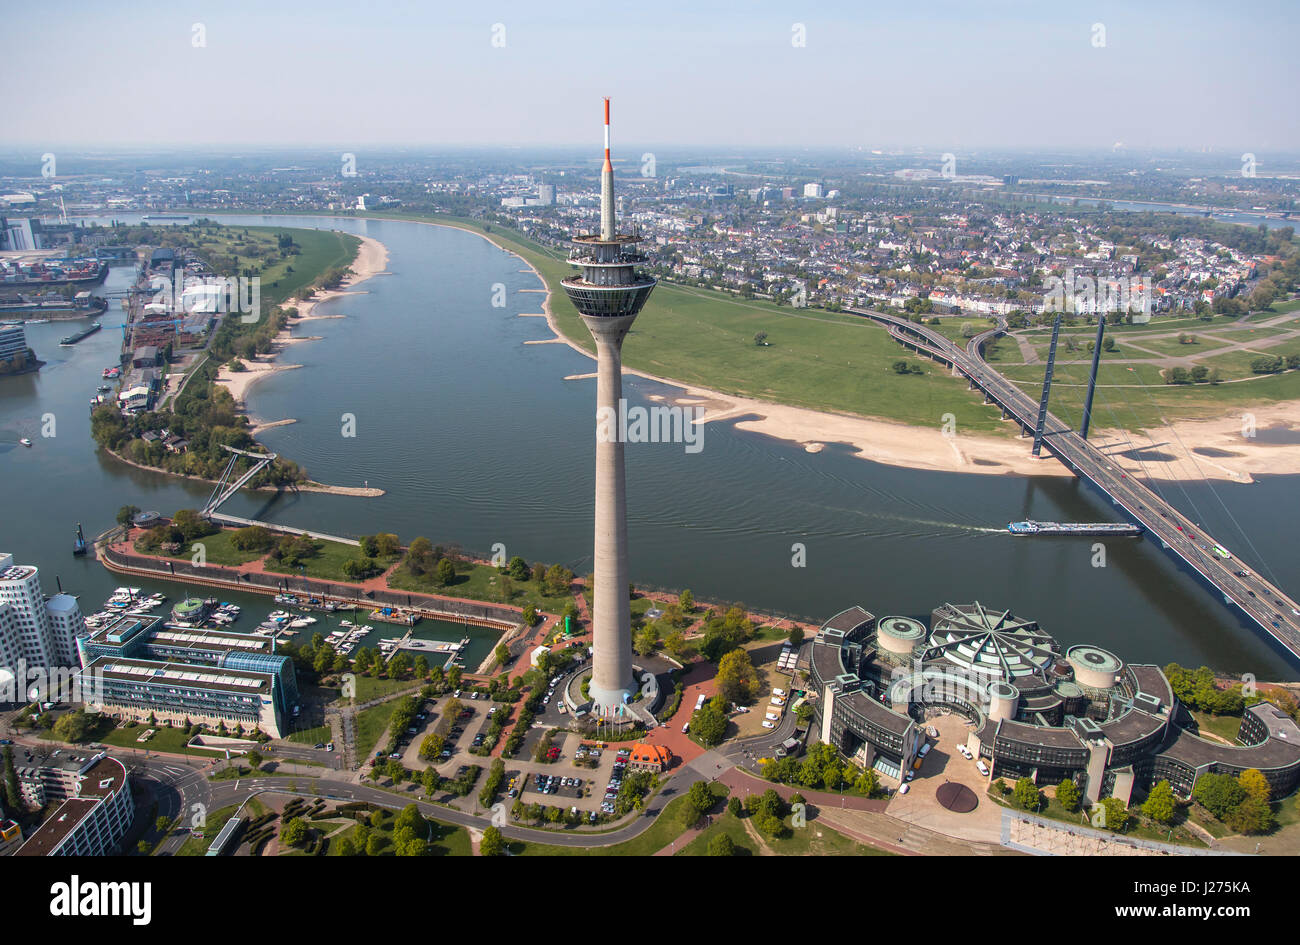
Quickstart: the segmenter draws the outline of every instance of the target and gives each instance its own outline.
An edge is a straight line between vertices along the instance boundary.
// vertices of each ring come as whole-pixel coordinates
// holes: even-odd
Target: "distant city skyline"
[[[1300,10],[1277,0],[1230,11],[1204,3],[1153,2],[1136,11],[1114,2],[1043,4],[1013,0],[980,4],[885,5],[756,3],[724,14],[681,2],[617,6],[586,0],[561,7],[509,2],[474,10],[435,10],[416,4],[139,4],[128,11],[81,1],[50,9],[31,4],[4,12],[0,46],[10,80],[0,130],[5,149],[225,148],[514,146],[521,149],[584,147],[599,138],[591,107],[607,94],[636,130],[636,142],[613,139],[614,156],[630,160],[627,148],[926,148],[954,151],[1001,149],[1213,149],[1235,154],[1300,150],[1291,97],[1300,77],[1294,49]],[[593,50],[604,50],[613,68],[589,62]]]

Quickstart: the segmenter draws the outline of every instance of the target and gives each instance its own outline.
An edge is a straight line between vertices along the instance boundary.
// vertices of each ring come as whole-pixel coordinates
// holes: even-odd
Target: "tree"
[[[1246,790],[1235,777],[1225,774],[1206,773],[1198,779],[1192,793],[1193,798],[1217,818],[1226,822],[1227,815],[1241,805],[1248,796]]]
[[[800,646],[804,638],[804,630],[800,626],[795,626],[790,632],[788,638],[790,644],[794,647]]]
[[[1161,780],[1151,790],[1141,809],[1143,815],[1160,824],[1167,824],[1172,820],[1176,811],[1176,803],[1170,783],[1166,780]]]
[[[504,853],[505,845],[500,830],[494,826],[489,826],[484,831],[479,847],[481,856],[499,856]]]
[[[768,333],[764,331],[759,331],[754,336],[754,342],[756,346],[765,346],[767,342]]]
[[[1038,788],[1030,778],[1021,778],[1016,782],[1013,792],[1013,797],[1016,804],[1024,810],[1036,810],[1040,803]]]
[[[251,768],[255,771],[259,769],[264,760],[264,759],[260,752],[251,749],[246,755],[246,759],[249,763]]]
[[[686,795],[683,816],[684,823],[688,827],[692,826],[716,803],[707,781],[700,780],[693,783]]]
[[[456,575],[455,565],[447,558],[443,558],[437,563],[435,571],[435,580],[441,586],[446,586],[454,582]]]
[[[133,505],[124,505],[118,509],[116,520],[119,525],[128,526],[132,523],[136,515],[140,514],[141,509]]]
[[[1266,833],[1273,829],[1275,824],[1270,806],[1267,801],[1253,795],[1247,795],[1237,807],[1228,813],[1225,823],[1236,832],[1249,835]]]
[[[727,725],[727,719],[716,699],[710,701],[692,716],[689,730],[701,744],[707,747],[717,746],[723,739]]]
[[[695,603],[691,589],[685,589],[680,593],[678,603],[684,613],[690,613],[694,608]]]
[[[659,636],[658,632],[653,624],[648,624],[639,630],[634,638],[634,648],[638,655],[645,657],[651,655],[655,650],[659,642]]]
[[[1130,818],[1126,806],[1123,801],[1115,797],[1106,797],[1099,802],[1104,812],[1106,828],[1117,833],[1123,832],[1127,828]]]
[[[1250,797],[1256,798],[1266,804],[1270,801],[1271,789],[1265,776],[1257,768],[1244,770],[1237,778],[1240,785]]]
[[[290,846],[299,846],[307,839],[308,833],[307,823],[301,818],[295,817],[283,824],[280,835],[282,841]]]
[[[445,741],[442,735],[435,733],[430,733],[422,740],[419,752],[420,757],[425,760],[431,761],[438,760],[445,746]]]
[[[60,739],[70,742],[81,742],[87,738],[90,730],[90,722],[84,710],[78,709],[63,714],[54,724],[53,732]]]
[[[412,803],[403,808],[397,815],[394,822],[394,830],[409,829],[416,832],[426,829],[426,824],[416,804]]]
[[[717,677],[718,691],[727,701],[739,704],[746,704],[753,700],[753,688],[757,686],[757,675],[748,652],[742,648],[736,648],[725,654],[719,662]]]
[[[1065,779],[1058,785],[1055,796],[1057,801],[1066,810],[1072,812],[1079,810],[1081,796],[1077,786],[1072,779]]]
[[[710,840],[708,846],[708,856],[730,857],[735,855],[735,846],[729,835],[725,833],[719,833]]]
[[[1190,375],[1186,368],[1180,367],[1170,368],[1166,376],[1166,383],[1172,385],[1185,384],[1190,382]]]

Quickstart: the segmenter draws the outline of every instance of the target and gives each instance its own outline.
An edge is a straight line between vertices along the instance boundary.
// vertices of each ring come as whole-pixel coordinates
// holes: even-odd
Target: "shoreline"
[[[385,494],[385,490],[373,487],[359,487],[337,486],[308,480],[292,488],[286,487],[262,486],[254,488],[245,485],[244,490],[267,493],[302,492],[367,497],[378,497]],[[143,471],[176,478],[214,485],[219,481],[196,475],[177,473],[161,468],[147,466],[126,458],[113,450],[102,446],[97,448],[121,463]]]
[[[705,413],[694,422],[703,424],[743,417],[734,424],[743,431],[774,437],[816,454],[832,444],[845,447],[858,458],[900,468],[987,475],[1074,477],[1066,467],[1047,454],[1041,459],[1030,456],[1030,439],[1017,436],[945,434],[938,427],[927,429],[884,419],[794,406],[727,393],[625,367],[623,373],[675,388],[679,393],[648,398],[676,405],[702,407]],[[1300,474],[1300,444],[1268,444],[1240,436],[1243,415],[1254,415],[1258,429],[1290,429],[1300,416],[1300,400],[1267,403],[1207,420],[1183,420],[1137,432],[1096,428],[1092,442],[1110,451],[1117,464],[1132,475],[1166,482],[1207,480],[1252,483],[1255,476]],[[593,361],[596,357],[560,330],[551,305],[551,286],[531,262],[489,233],[460,223],[381,217],[356,217],[378,221],[389,220],[455,229],[478,236],[516,259],[538,278],[542,288],[519,291],[544,293],[541,310],[554,339]],[[569,374],[564,380],[594,378],[593,374]],[[250,376],[241,387],[242,393],[260,378]],[[517,317],[537,317],[536,311]]]
[[[833,444],[846,447],[858,458],[902,468],[987,475],[1047,476],[1073,479],[1073,473],[1049,455],[1033,458],[1030,438],[954,434],[946,437],[938,426],[930,429],[880,419],[788,405],[720,392],[626,367],[623,372],[680,390],[677,395],[649,395],[649,400],[704,409],[700,424],[738,418],[735,428],[793,443],[814,454]],[[1289,429],[1300,415],[1300,401],[1281,401],[1209,420],[1185,420],[1135,433],[1098,428],[1092,442],[1112,454],[1117,464],[1133,475],[1165,481],[1212,480],[1251,483],[1256,475],[1300,474],[1300,435],[1295,444],[1267,444],[1242,436],[1243,415],[1253,415],[1257,429]],[[555,339],[594,361],[596,357],[561,332],[552,311],[550,287],[534,265],[484,232],[449,224],[428,223],[472,232],[519,259],[541,281],[545,297],[541,307]],[[595,373],[567,375],[564,380],[592,379]],[[1161,450],[1171,445],[1176,452]]]
[[[312,298],[281,307],[295,307],[298,315],[289,319],[273,341],[273,351],[244,363],[247,370],[242,372],[231,371],[226,365],[220,365],[215,383],[226,385],[240,411],[247,417],[253,430],[261,430],[295,421],[291,419],[266,422],[249,411],[246,399],[249,391],[261,379],[280,372],[299,368],[303,365],[276,363],[286,347],[302,342],[320,340],[320,336],[294,337],[291,331],[299,323],[346,317],[342,314],[312,315],[313,311],[318,304],[349,294],[353,287],[387,270],[388,252],[384,245],[371,236],[361,236],[357,256],[349,267],[351,272],[336,289],[320,292]]]

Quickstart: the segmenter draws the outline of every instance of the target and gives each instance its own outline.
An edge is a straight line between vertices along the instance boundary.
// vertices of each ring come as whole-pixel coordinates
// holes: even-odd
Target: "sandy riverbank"
[[[312,315],[313,310],[320,303],[345,294],[359,283],[386,271],[389,252],[383,244],[371,237],[360,237],[361,241],[357,257],[349,268],[351,272],[338,289],[317,293],[314,299],[293,303],[298,313],[297,317],[289,319],[285,327],[275,338],[272,352],[244,362],[247,371],[236,372],[223,365],[219,370],[216,382],[225,385],[241,410],[247,414],[246,398],[249,391],[257,382],[270,375],[298,368],[302,365],[278,363],[278,357],[287,346],[305,341],[320,340],[320,336],[296,337],[292,335],[292,328],[299,323],[345,317],[341,315]],[[294,421],[292,419],[261,423],[249,414],[256,431]]]
[[[1031,440],[1015,436],[944,434],[939,427],[927,428],[853,415],[814,410],[727,394],[627,368],[623,371],[680,389],[680,394],[654,399],[703,408],[702,423],[742,417],[736,428],[800,444],[809,452],[819,452],[829,443],[845,444],[860,458],[899,467],[993,475],[1072,476],[1066,468],[1050,456],[1039,460],[1030,455]],[[1135,475],[1162,480],[1196,480],[1202,478],[1250,483],[1257,474],[1300,474],[1300,444],[1267,443],[1243,436],[1243,414],[1254,415],[1256,430],[1300,425],[1300,400],[1241,410],[1216,420],[1178,422],[1138,433],[1098,430],[1091,439],[1100,448],[1115,456],[1117,463]],[[549,290],[541,306],[554,336],[593,361],[595,356],[561,333],[551,309]],[[479,234],[505,251],[517,255],[487,234]],[[568,375],[571,380],[595,378],[595,373]],[[527,260],[517,256],[544,283],[542,276]]]

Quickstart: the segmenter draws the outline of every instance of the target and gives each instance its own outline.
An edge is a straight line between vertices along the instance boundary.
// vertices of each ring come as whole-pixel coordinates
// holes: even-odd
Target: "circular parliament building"
[[[1190,719],[1159,666],[1129,664],[1102,647],[1084,644],[1064,648],[1035,622],[978,603],[942,605],[932,612],[929,628],[911,617],[876,617],[857,606],[828,619],[810,645],[810,687],[821,739],[859,763],[896,779],[913,764],[926,740],[924,720],[929,710],[946,708],[971,722],[966,747],[991,769],[990,777],[1031,778],[1042,785],[1073,778],[1090,802],[1112,795],[1129,804],[1135,789],[1143,793],[1159,780],[1168,780],[1176,792],[1187,797],[1201,775],[1259,769],[1268,779],[1274,798],[1291,793],[1300,779],[1300,726],[1269,702],[1245,709],[1236,746],[1205,740],[1184,730]]]

